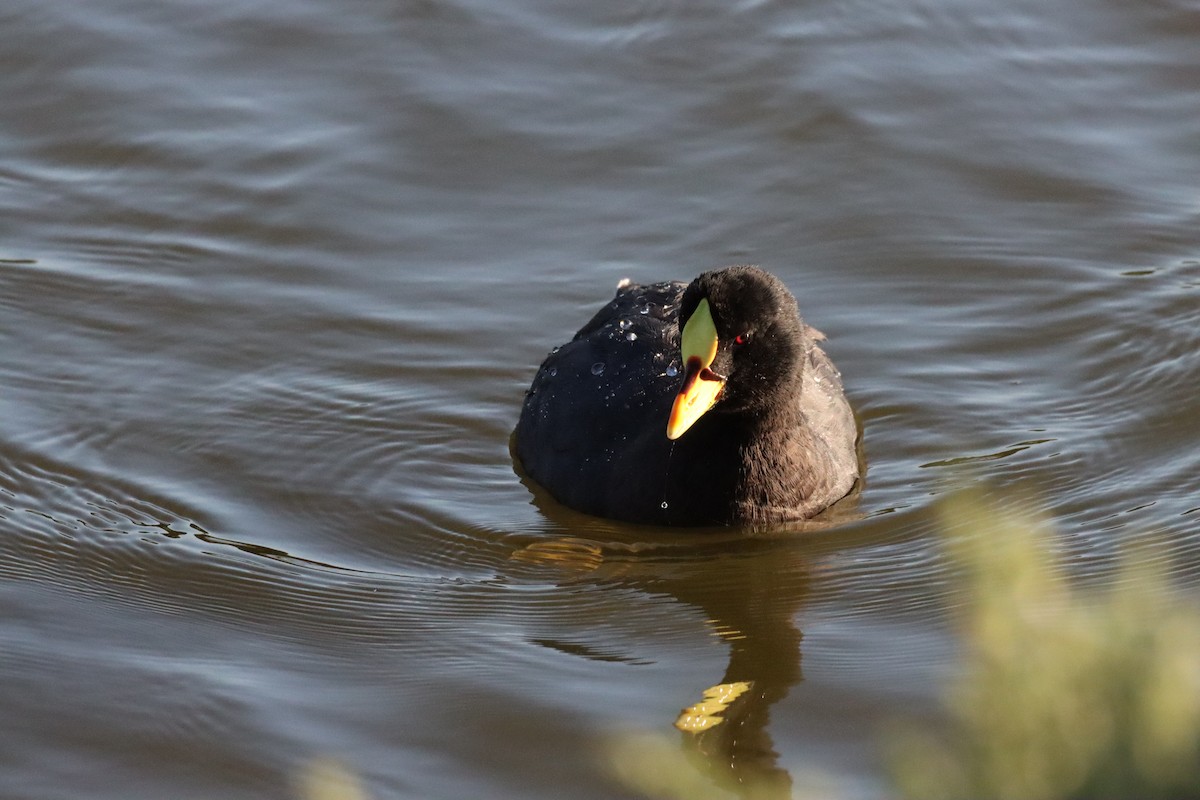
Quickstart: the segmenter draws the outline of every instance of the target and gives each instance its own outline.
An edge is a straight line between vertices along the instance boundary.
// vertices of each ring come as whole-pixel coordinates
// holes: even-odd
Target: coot
[[[526,395],[514,439],[515,453],[528,476],[566,506],[598,516],[636,522],[670,525],[742,524],[809,519],[851,491],[859,476],[856,421],[843,392],[840,374],[819,345],[824,336],[802,321],[793,295],[778,278],[755,266],[735,266],[703,273],[690,283],[620,284],[616,295],[565,345],[555,348],[542,364]]]

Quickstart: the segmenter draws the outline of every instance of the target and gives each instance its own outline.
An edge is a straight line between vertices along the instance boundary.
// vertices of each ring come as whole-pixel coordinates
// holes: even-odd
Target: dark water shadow
[[[775,546],[768,551],[745,559],[727,571],[727,579],[714,587],[695,584],[673,586],[675,597],[703,609],[711,626],[729,645],[729,661],[715,689],[733,694],[727,705],[718,698],[715,708],[701,700],[699,717],[692,713],[697,707],[686,708],[675,724],[681,728],[682,746],[692,762],[717,785],[746,798],[791,798],[792,778],[780,765],[769,725],[771,707],[787,696],[793,687],[803,680],[801,648],[802,633],[794,621],[805,602],[810,586],[809,563],[800,551]],[[701,729],[691,730],[698,721]]]
[[[791,797],[793,778],[780,763],[770,727],[771,709],[803,680],[801,643],[804,636],[796,621],[811,595],[814,565],[827,553],[877,543],[885,527],[895,531],[895,525],[865,520],[859,502],[861,487],[815,520],[766,528],[720,528],[686,529],[630,525],[592,517],[563,507],[520,472],[519,464],[515,468],[548,523],[548,531],[519,537],[513,559],[556,566],[573,572],[570,582],[609,583],[655,595],[665,595],[702,613],[710,630],[729,646],[728,663],[709,687],[681,686],[681,697],[693,699],[673,723],[679,731],[680,746],[690,764],[717,787],[754,800]],[[605,653],[598,658],[629,662],[637,659]]]
[[[790,798],[792,778],[780,764],[770,728],[770,710],[804,678],[801,666],[802,633],[795,621],[810,594],[813,550],[787,538],[767,538],[742,532],[668,533],[656,528],[661,538],[631,542],[627,535],[606,539],[594,531],[587,537],[540,538],[513,553],[516,560],[557,566],[571,574],[563,583],[609,584],[654,595],[667,596],[702,613],[710,631],[729,646],[728,662],[723,672],[712,676],[712,686],[681,686],[679,697],[694,701],[674,720],[662,720],[663,728],[672,723],[679,731],[680,745],[690,764],[715,785],[745,798]],[[605,661],[638,662],[636,657],[605,652],[585,653],[573,648],[574,654]],[[562,643],[541,642],[560,651]]]

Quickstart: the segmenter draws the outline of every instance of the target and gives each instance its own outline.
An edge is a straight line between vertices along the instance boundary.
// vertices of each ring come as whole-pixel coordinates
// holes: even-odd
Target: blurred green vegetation
[[[1073,587],[1052,551],[1053,529],[1045,519],[1027,511],[1000,510],[977,495],[964,492],[942,504],[946,551],[960,581],[955,618],[963,649],[963,668],[947,692],[949,727],[935,732],[902,727],[888,737],[889,760],[897,787],[904,797],[934,800],[945,798],[984,800],[1121,799],[1153,800],[1200,797],[1200,610],[1182,601],[1171,585],[1168,559],[1162,546],[1143,542],[1126,548],[1105,591],[1089,593]]]
[[[357,776],[340,762],[329,758],[317,758],[304,765],[297,779],[297,794],[301,800],[369,800]]]

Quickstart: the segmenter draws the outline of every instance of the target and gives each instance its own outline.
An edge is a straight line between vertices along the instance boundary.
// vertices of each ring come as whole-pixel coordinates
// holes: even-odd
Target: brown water
[[[1080,579],[1103,587],[1120,543],[1154,532],[1170,543],[1181,593],[1200,590],[1200,5],[1195,0],[1027,2],[654,2],[636,5],[546,3],[161,0],[9,0],[0,11],[0,790],[4,798],[285,798],[312,757],[341,758],[376,798],[632,798],[605,756],[611,738],[644,731],[669,737],[715,782],[755,777],[862,798],[887,797],[878,730],[896,717],[933,715],[955,652],[940,610],[945,583],[930,510],[954,479],[1036,491],[1059,524],[1061,546]],[[857,518],[824,530],[757,537],[676,533],[604,523],[537,501],[514,473],[506,444],[535,365],[609,297],[617,279],[673,280],[736,261],[759,263],[782,276],[828,342],[864,426],[869,471]],[[691,741],[671,724],[714,683],[754,680],[728,738]]]

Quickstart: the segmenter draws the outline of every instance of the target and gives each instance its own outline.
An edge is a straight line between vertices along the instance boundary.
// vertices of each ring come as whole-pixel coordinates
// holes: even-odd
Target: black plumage
[[[856,423],[836,369],[818,343],[824,336],[803,322],[792,294],[776,277],[756,267],[738,266],[704,273],[689,284],[674,282],[640,285],[623,282],[616,294],[570,341],[547,356],[527,393],[515,433],[514,450],[526,473],[566,506],[598,516],[653,524],[688,525],[772,522],[810,518],[847,494],[859,478]],[[718,400],[675,440],[667,438],[668,417],[688,375],[699,371],[710,379],[725,379]],[[708,365],[681,358],[681,334],[693,317],[711,316],[715,350]]]

